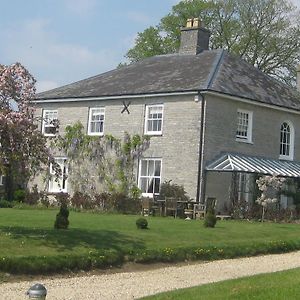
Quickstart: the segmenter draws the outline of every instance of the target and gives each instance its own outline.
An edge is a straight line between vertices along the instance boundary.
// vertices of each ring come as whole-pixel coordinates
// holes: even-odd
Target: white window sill
[[[88,133],[88,136],[104,136],[104,133]]]
[[[286,156],[280,155],[279,158],[279,160],[282,160],[293,161],[293,157]]]
[[[57,135],[55,134],[44,134],[46,133],[42,134],[46,137],[55,137]]]
[[[243,139],[236,137],[236,141],[239,142],[250,144],[255,144],[251,141],[253,140]]]
[[[153,136],[162,136],[162,132],[145,132],[144,135]]]
[[[153,197],[153,193],[142,193],[142,197],[154,198]],[[158,196],[160,194],[154,194],[154,196]]]

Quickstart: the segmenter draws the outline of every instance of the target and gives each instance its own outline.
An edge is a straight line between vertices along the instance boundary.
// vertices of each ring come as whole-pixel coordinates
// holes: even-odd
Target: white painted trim
[[[58,110],[56,109],[43,109],[42,116],[42,132],[44,136],[52,137],[56,135],[54,134],[45,133],[46,118],[45,117],[46,113],[50,112],[55,113],[56,111],[57,118],[58,120]],[[46,126],[49,127],[55,127],[53,126]]]
[[[156,161],[160,161],[160,185],[162,182],[162,158],[160,157],[144,157],[139,160],[138,180],[138,186],[140,190],[141,188],[141,169],[142,161],[146,160],[148,161],[152,160]],[[142,196],[147,197],[153,197],[153,194],[151,193],[142,193]],[[144,177],[142,178],[145,178],[145,175]],[[146,176],[146,177],[150,177],[148,176]]]
[[[3,181],[3,177],[5,176],[1,175],[0,176],[0,186],[3,186],[4,185]]]
[[[89,109],[88,126],[88,135],[91,136],[103,136],[104,134],[105,118],[105,107],[90,107]],[[104,115],[103,124],[103,131],[98,133],[99,132],[91,132],[91,123],[92,111],[96,109],[102,109],[103,111],[103,117]]]
[[[253,105],[263,107],[270,108],[276,110],[283,111],[300,115],[300,111],[289,108],[287,108],[279,106],[272,104],[263,103],[255,100],[247,99],[235,96],[232,96],[220,93],[209,91],[203,91],[202,94],[205,94],[219,97],[230,100],[237,101]]]
[[[193,95],[197,95],[199,93],[196,91],[193,91],[189,92],[184,92],[164,93],[148,94],[134,95],[130,95],[110,96],[90,97],[78,98],[59,98],[39,100],[33,100],[34,103],[47,103],[68,102],[89,101],[109,100],[126,99],[151,98],[169,96]]]
[[[54,179],[52,178],[50,179],[48,183],[48,192],[51,193],[59,193],[64,192],[65,194],[68,190],[68,165],[64,163],[65,171],[65,175],[67,175],[67,179],[65,181],[65,187],[64,189],[58,188],[60,189],[51,189],[51,181]],[[54,157],[54,159],[55,161],[60,160],[68,160],[68,158],[64,156],[65,157]],[[54,175],[54,173],[52,169],[52,164],[50,164],[50,174],[53,175]],[[63,173],[61,178],[59,178],[60,181],[63,177],[64,175]]]
[[[252,137],[253,119],[253,111],[251,111],[243,109],[238,108],[237,111],[237,113],[247,114],[248,115],[248,119],[247,136],[245,138],[241,136],[237,136],[236,134],[236,141],[241,142],[250,143],[251,145],[252,141]]]
[[[285,123],[287,123],[290,129],[290,151],[289,155],[279,155],[279,159],[284,160],[293,161],[294,157],[294,151],[295,131],[294,126],[292,122],[288,120],[284,120],[280,125],[279,131],[281,137],[281,126]],[[280,148],[281,146],[281,139],[280,141]]]
[[[145,135],[154,136],[161,136],[163,131],[164,115],[164,104],[160,104],[162,103],[158,104],[150,104],[145,106],[145,112],[144,129],[144,133]],[[162,115],[161,126],[161,130],[159,131],[148,131],[148,120],[149,108],[153,108],[151,107],[162,107]]]

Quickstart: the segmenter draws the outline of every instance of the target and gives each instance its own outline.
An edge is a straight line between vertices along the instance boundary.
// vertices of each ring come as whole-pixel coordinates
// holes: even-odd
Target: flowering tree
[[[47,166],[51,158],[49,150],[46,144],[46,139],[38,129],[37,120],[34,115],[35,110],[32,103],[35,95],[35,79],[19,62],[9,66],[0,65],[0,171],[5,177],[6,196],[8,200],[12,199],[13,193],[16,188],[25,188],[31,176],[35,175],[45,166]]]
[[[278,202],[277,196],[284,183],[286,179],[275,175],[269,176],[271,175],[264,175],[257,179],[256,182],[260,191],[261,191],[261,195],[257,198],[256,202],[262,206],[262,223],[264,220],[265,211],[268,205]]]

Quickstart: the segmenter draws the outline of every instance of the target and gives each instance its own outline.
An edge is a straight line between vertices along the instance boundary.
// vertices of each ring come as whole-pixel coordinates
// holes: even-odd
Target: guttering
[[[131,95],[109,96],[90,97],[72,98],[63,98],[43,99],[39,99],[32,101],[35,103],[51,103],[68,102],[89,101],[101,101],[108,100],[125,99],[129,99],[127,98],[134,99],[143,98],[162,97],[169,96],[190,95],[196,95],[199,93],[196,91],[187,91],[185,92],[177,92],[163,93],[147,94]]]
[[[245,103],[257,106],[264,107],[276,110],[287,112],[289,113],[300,114],[300,110],[285,107],[274,104],[269,104],[257,101],[258,100],[253,99],[240,97],[223,93],[219,92],[212,91],[208,90],[203,90],[201,93],[204,95],[210,95],[214,96],[221,97],[224,99],[242,102]]]
[[[200,131],[199,148],[199,152],[198,169],[197,188],[196,198],[196,202],[200,202],[202,197],[203,191],[203,165],[204,135],[205,113],[205,99],[204,95],[200,92],[198,92],[198,97],[201,98],[201,108]]]

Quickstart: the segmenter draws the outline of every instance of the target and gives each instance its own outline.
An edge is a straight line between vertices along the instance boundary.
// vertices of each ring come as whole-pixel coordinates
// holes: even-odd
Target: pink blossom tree
[[[49,164],[52,159],[44,137],[38,128],[38,119],[34,116],[35,109],[32,102],[35,96],[35,78],[20,63],[16,63],[9,66],[0,65],[0,173],[5,176],[5,190],[7,199],[12,200],[14,189],[26,187],[31,177],[35,175]]]
[[[279,177],[275,175],[266,175],[262,176],[258,179],[256,181],[258,187],[261,192],[261,195],[257,198],[256,202],[260,205],[262,206],[262,221],[263,223],[264,219],[265,212],[268,206],[270,206],[273,202],[273,204],[278,202],[278,193],[282,188],[286,180],[285,178]]]

